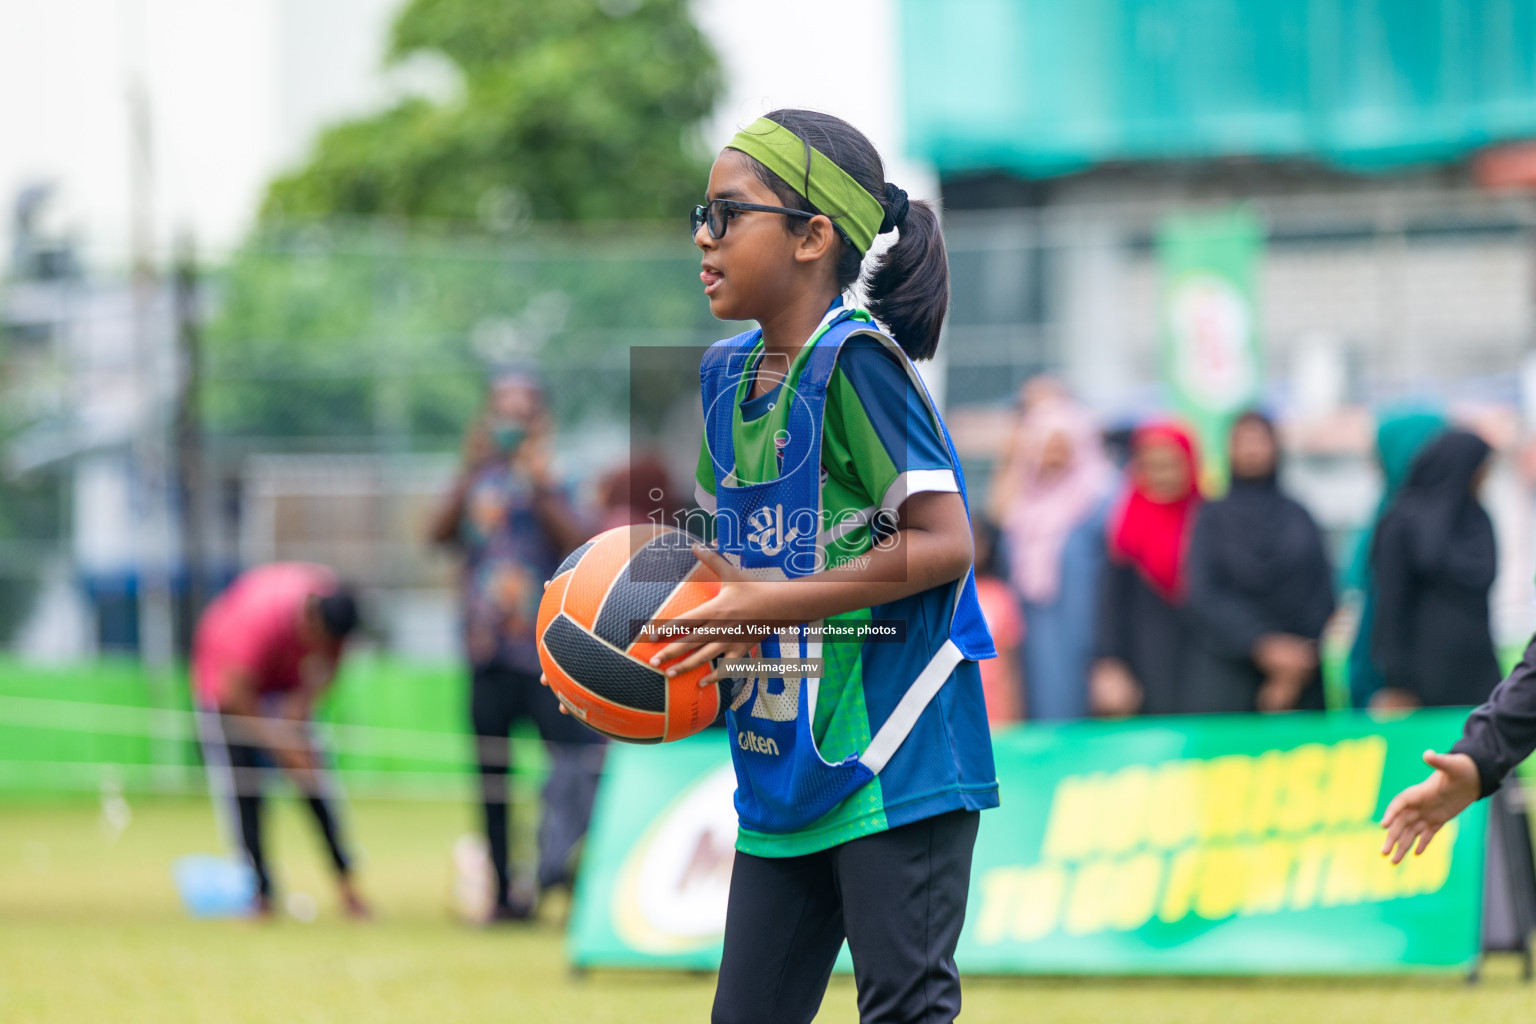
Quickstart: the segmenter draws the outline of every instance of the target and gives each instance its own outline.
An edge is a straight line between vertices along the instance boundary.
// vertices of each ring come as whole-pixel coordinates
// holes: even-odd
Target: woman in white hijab
[[[1091,415],[1058,385],[1036,382],[1025,386],[1023,410],[989,495],[989,512],[1002,531],[1007,550],[1010,580],[1022,603],[1025,621],[1024,661],[1027,711],[1030,719],[1074,719],[1088,715],[1087,678],[1092,657],[1098,581],[1104,554],[1104,516],[1116,474],[1104,451],[1101,435]]]

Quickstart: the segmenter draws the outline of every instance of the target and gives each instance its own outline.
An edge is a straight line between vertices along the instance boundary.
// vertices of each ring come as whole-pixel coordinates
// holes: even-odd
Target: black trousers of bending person
[[[238,717],[205,711],[199,714],[201,739],[214,797],[233,809],[233,824],[255,876],[259,896],[271,898],[272,885],[264,854],[262,834],[262,784],[264,776],[275,762],[264,748],[247,740],[244,724]],[[350,860],[340,840],[338,817],[327,794],[317,791],[304,794],[338,875],[345,876],[350,871]]]
[[[557,697],[538,681],[538,674],[496,664],[475,668],[471,688],[471,719],[476,736],[484,825],[497,885],[496,905],[508,906],[510,882],[508,822],[509,793],[507,777],[511,761],[510,732],[516,720],[531,719],[546,744],[551,769],[543,793],[544,810],[540,818],[538,880],[541,889],[572,881],[572,857],[588,827],[605,749],[603,738],[560,710]]]
[[[736,853],[730,885],[723,957],[712,1015],[715,1024],[810,1024],[819,1009],[839,950],[846,937],[854,965],[861,1024],[949,1024],[960,1012],[961,992],[954,954],[964,919],[979,812],[956,811],[863,837],[815,854],[786,858],[766,858]]]

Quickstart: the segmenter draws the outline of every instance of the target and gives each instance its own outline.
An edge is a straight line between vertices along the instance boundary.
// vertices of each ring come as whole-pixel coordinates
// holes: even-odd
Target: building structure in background
[[[1038,0],[985,0],[967,5],[901,0],[908,134],[913,151],[938,169],[960,263],[983,261],[973,295],[956,301],[957,328],[1004,322],[1039,328],[1017,340],[1020,359],[1071,371],[1081,389],[1103,402],[1135,402],[1137,386],[1155,378],[1149,249],[1159,222],[1170,212],[1248,202],[1268,225],[1261,333],[1272,369],[1284,370],[1298,348],[1336,342],[1352,374],[1351,398],[1363,399],[1429,382],[1508,375],[1532,329],[1531,204],[1528,195],[1480,187],[1479,158],[1501,143],[1536,136],[1536,3],[1513,0],[1473,8],[1442,5],[1437,19],[1417,5],[1135,3],[1063,7]]]
[[[1165,2],[1062,5],[1043,0],[899,0],[908,140],[914,156],[932,163],[941,178],[956,291],[949,336],[949,400],[954,406],[1001,409],[1028,375],[1058,373],[1107,417],[1130,418],[1174,403],[1162,356],[1168,325],[1158,240],[1171,218],[1244,207],[1265,229],[1252,309],[1266,404],[1282,415],[1295,449],[1288,472],[1297,490],[1343,548],[1379,492],[1369,453],[1368,409],[1388,399],[1431,398],[1484,423],[1508,454],[1519,452],[1521,423],[1536,419],[1523,380],[1536,324],[1536,212],[1525,140],[1536,136],[1536,3],[1522,0],[1466,5]],[[1530,631],[1531,482],[1506,458],[1489,492],[1505,557],[1497,598],[1506,634]]]
[[[47,487],[56,497],[48,523],[35,516],[11,522],[0,542],[0,582],[32,591],[33,614],[23,606],[6,609],[0,629],[33,654],[67,658],[85,651],[135,650],[140,643],[141,566],[153,562],[176,594],[188,594],[183,545],[162,543],[186,535],[182,503],[176,500],[170,417],[184,384],[185,370],[174,340],[179,326],[174,282],[152,283],[147,289],[128,276],[96,273],[78,258],[74,240],[46,217],[51,188],[35,185],[17,197],[11,257],[0,275],[0,330],[7,401],[0,452],[0,488],[19,493]],[[144,471],[146,445],[165,468],[157,477],[164,492],[151,502]],[[159,545],[151,552],[151,505],[164,520]],[[227,547],[210,553],[217,563],[232,564]]]

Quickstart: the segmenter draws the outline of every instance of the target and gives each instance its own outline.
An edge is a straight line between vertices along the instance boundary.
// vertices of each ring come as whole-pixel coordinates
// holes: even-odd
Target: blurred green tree
[[[352,221],[260,230],[214,277],[218,311],[207,332],[208,365],[201,406],[214,435],[258,447],[319,446],[323,451],[390,447],[437,450],[456,445],[460,430],[480,408],[487,366],[503,362],[534,363],[544,372],[561,422],[627,417],[631,345],[704,345],[724,333],[698,292],[697,253],[687,238],[686,224],[604,227],[598,232],[538,228],[507,239]]]
[[[447,60],[459,80],[457,95],[435,101],[414,96],[377,115],[339,124],[320,135],[305,166],[272,182],[262,205],[265,219],[355,214],[473,220],[497,229],[524,217],[541,220],[646,219],[676,215],[700,193],[709,163],[696,134],[719,89],[719,66],[713,51],[690,18],[688,0],[411,0],[395,20],[386,62],[395,67],[414,59]]]
[[[203,413],[213,436],[245,448],[444,449],[480,407],[487,365],[512,360],[537,363],[547,376],[562,422],[626,416],[630,344],[699,344],[719,335],[697,290],[697,257],[686,232],[686,210],[704,190],[709,160],[697,134],[720,86],[717,58],[690,19],[688,0],[409,0],[393,24],[387,63],[398,68],[423,58],[448,69],[457,86],[434,99],[411,97],[382,112],[322,132],[304,166],[271,182],[256,231],[213,276],[217,312],[208,327]]]

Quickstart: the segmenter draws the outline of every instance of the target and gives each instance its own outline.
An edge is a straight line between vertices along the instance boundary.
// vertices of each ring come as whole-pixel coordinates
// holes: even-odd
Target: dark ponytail
[[[915,359],[929,359],[936,350],[950,296],[947,254],[936,213],[931,204],[920,200],[911,202],[896,243],[878,257],[867,287],[871,310],[880,321],[890,326],[905,350]]]
[[[847,122],[831,115],[808,110],[788,109],[772,111],[766,117],[794,133],[834,162],[876,198],[887,213],[883,229],[897,228],[899,239],[877,258],[866,288],[871,312],[885,325],[912,359],[928,359],[934,354],[950,300],[947,257],[934,206],[924,201],[908,201],[904,192],[886,184],[882,160],[869,139]],[[783,179],[756,160],[748,157],[756,175],[787,207],[821,213]],[[838,287],[847,290],[859,281],[863,257],[844,237],[836,271]],[[802,234],[806,229],[805,221],[784,217],[786,229]]]

